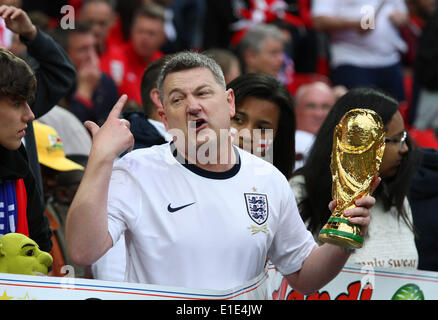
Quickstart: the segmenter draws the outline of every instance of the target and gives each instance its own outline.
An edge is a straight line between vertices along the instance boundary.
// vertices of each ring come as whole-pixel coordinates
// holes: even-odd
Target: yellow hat
[[[50,126],[41,123],[37,121],[33,121],[33,124],[38,155],[39,161],[42,164],[48,167],[56,170],[61,171],[84,170],[84,167],[66,158],[63,148],[63,144],[58,134],[54,128]]]

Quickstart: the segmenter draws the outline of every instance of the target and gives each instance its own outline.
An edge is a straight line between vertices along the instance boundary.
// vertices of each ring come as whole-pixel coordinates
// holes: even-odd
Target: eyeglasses
[[[400,139],[397,139],[385,138],[385,142],[387,143],[389,142],[396,143],[400,143],[399,147],[399,151],[401,151],[403,147],[403,145],[406,140],[407,136],[407,132],[405,131],[403,131],[402,136]]]

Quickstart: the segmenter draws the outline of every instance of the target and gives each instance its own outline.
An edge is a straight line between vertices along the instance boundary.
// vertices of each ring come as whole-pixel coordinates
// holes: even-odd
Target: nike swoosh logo
[[[174,208],[172,208],[170,202],[167,208],[170,213],[173,213],[178,211],[191,205],[195,204],[195,202],[182,206]]]

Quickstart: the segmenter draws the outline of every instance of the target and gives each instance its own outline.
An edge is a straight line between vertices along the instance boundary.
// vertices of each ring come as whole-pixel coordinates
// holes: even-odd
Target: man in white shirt
[[[166,127],[176,138],[172,143],[136,150],[124,156],[113,165],[114,158],[127,149],[132,149],[133,140],[128,121],[118,118],[128,97],[122,96],[101,128],[91,122],[85,122],[93,137],[93,144],[85,174],[69,212],[67,223],[67,239],[72,260],[81,265],[90,265],[98,259],[125,233],[127,252],[126,281],[173,286],[222,290],[240,285],[260,274],[268,257],[296,290],[308,295],[323,286],[339,273],[349,256],[349,252],[328,243],[318,247],[299,216],[293,194],[287,181],[275,167],[253,155],[234,146],[229,135],[230,119],[235,114],[234,95],[232,89],[227,90],[222,72],[214,60],[198,53],[184,52],[175,55],[164,65],[158,83],[163,109],[160,113]],[[370,220],[369,213],[376,200],[372,196],[366,196],[356,201],[357,207],[348,212],[350,222],[361,225],[365,233]]]
[[[166,60],[166,56],[161,58],[150,63],[143,74],[141,85],[141,94],[143,110],[134,110],[123,112],[122,117],[130,122],[130,128],[135,140],[133,149],[145,148],[161,144],[172,141],[172,136],[168,134],[164,125],[158,113],[162,107],[156,83],[161,70]],[[119,281],[123,281],[125,276],[126,255],[124,235],[121,235],[119,241],[98,260],[91,266],[93,277],[100,280]]]
[[[349,89],[361,86],[374,86],[383,89],[400,101],[404,101],[404,96],[402,76],[402,69],[400,65],[400,53],[407,50],[407,46],[400,36],[397,28],[407,21],[408,11],[404,0],[315,0],[312,4],[312,12],[315,29],[329,33],[330,43],[332,78],[335,85],[344,85]]]

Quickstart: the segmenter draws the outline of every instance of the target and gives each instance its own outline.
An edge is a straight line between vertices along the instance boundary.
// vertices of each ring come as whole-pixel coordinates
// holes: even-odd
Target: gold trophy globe
[[[378,172],[385,148],[385,136],[383,122],[377,113],[368,109],[352,109],[345,114],[336,127],[334,132],[331,159],[332,187],[332,196],[337,205],[328,221],[320,231],[319,238],[322,242],[334,244],[349,249],[361,248],[363,244],[360,227],[352,224],[348,220],[343,214],[345,210],[355,207],[355,200],[370,193],[371,183]]]

